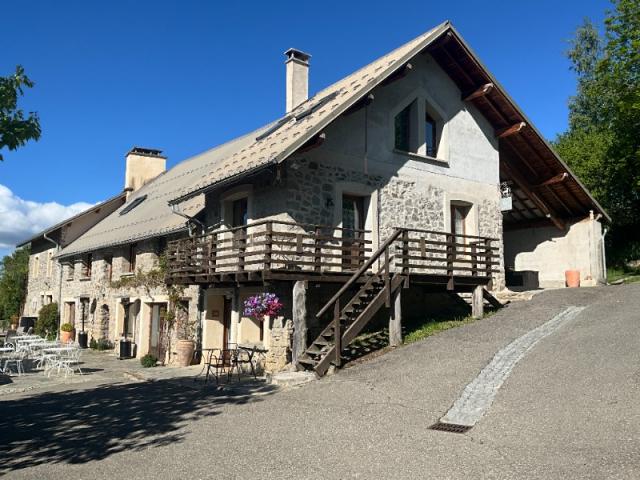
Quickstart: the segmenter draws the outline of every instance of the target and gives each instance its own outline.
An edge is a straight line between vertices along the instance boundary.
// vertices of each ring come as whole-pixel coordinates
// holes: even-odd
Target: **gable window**
[[[427,111],[425,114],[425,152],[427,156],[436,157],[437,153],[437,131],[436,122]]]
[[[439,148],[444,127],[444,123],[440,116],[425,99],[419,97],[409,104],[394,117],[394,146],[395,150],[433,158],[441,158],[444,153]]]
[[[411,115],[412,103],[410,105],[404,108],[395,118],[395,148],[404,151],[411,151],[411,147],[410,143],[411,139]]]

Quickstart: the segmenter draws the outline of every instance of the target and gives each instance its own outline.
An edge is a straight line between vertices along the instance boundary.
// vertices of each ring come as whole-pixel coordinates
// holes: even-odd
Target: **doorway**
[[[342,202],[342,241],[343,251],[342,265],[344,270],[355,270],[362,265],[364,258],[364,230],[366,222],[365,213],[365,197],[350,195],[343,195]]]
[[[223,347],[223,351],[229,348],[231,337],[231,321],[233,300],[225,295],[224,297],[223,316],[223,341],[222,343]]]
[[[66,302],[65,304],[66,308],[65,321],[70,324],[75,328],[75,302]]]
[[[165,327],[167,307],[166,303],[157,303],[151,305],[151,316],[149,342],[149,353],[162,361],[164,360],[163,342],[163,338],[162,338]]]

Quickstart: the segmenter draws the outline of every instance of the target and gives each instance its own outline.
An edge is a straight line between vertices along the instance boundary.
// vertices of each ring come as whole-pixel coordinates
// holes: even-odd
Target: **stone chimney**
[[[134,147],[126,154],[125,190],[129,193],[137,190],[145,184],[162,173],[166,170],[166,157],[162,155],[162,150],[140,147]]]
[[[310,55],[299,50],[291,48],[284,53],[287,57],[286,63],[286,112],[288,113],[296,107],[308,99],[308,81],[309,63]]]

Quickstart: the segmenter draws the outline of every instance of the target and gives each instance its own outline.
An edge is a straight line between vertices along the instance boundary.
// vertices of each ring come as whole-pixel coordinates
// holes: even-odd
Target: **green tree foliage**
[[[38,114],[34,112],[30,112],[26,118],[24,112],[18,108],[18,98],[23,95],[25,88],[31,88],[35,85],[25,74],[23,67],[17,66],[14,74],[7,77],[0,77],[0,149],[6,147],[10,150],[15,150],[25,144],[30,140],[39,140],[41,131]],[[4,160],[2,154],[0,154],[0,161]]]
[[[26,295],[29,256],[30,252],[29,248],[23,248],[15,251],[10,255],[5,256],[0,263],[0,319],[3,323],[9,320],[13,315],[20,315],[23,302]]]
[[[58,303],[51,303],[42,307],[39,312],[35,327],[35,333],[39,335],[44,335],[46,334],[51,337],[56,335],[58,330]]]
[[[640,146],[640,0],[613,0],[613,9],[605,20],[605,36],[601,38],[592,23],[587,19],[577,31],[568,54],[577,77],[577,95],[570,100],[569,130],[559,136],[554,143],[557,150],[612,216],[613,226],[610,238],[610,252],[615,263],[640,258]]]

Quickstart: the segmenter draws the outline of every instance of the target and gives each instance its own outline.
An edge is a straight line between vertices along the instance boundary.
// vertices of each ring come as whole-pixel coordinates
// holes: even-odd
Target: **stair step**
[[[316,338],[318,339],[314,340],[313,344],[317,345],[321,345],[323,346],[327,345],[331,345],[334,343],[322,338]]]
[[[318,363],[316,360],[306,357],[302,356],[297,359],[298,363],[309,365],[313,367]]]
[[[322,348],[314,344],[317,342],[313,342],[315,343],[313,344],[308,348],[307,349],[305,353],[307,354],[316,355],[320,355],[322,352]]]

